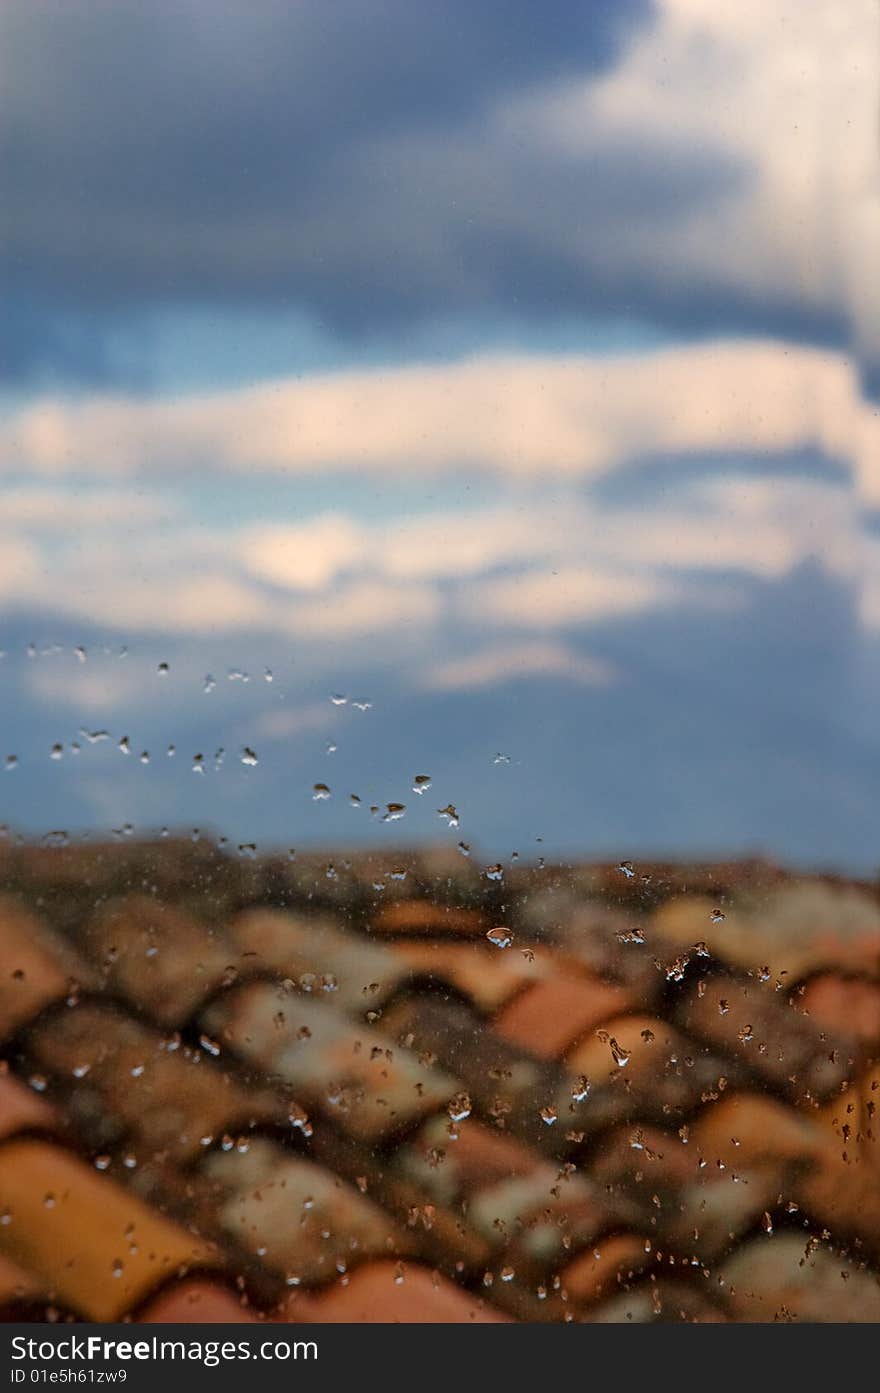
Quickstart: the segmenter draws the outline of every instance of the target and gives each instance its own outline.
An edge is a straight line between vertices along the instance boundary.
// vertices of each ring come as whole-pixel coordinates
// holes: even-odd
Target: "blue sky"
[[[3,712],[0,821],[29,832],[203,827],[244,845],[398,845],[440,837],[485,856],[766,853],[799,863],[876,869],[879,748],[875,717],[880,636],[880,420],[874,388],[880,365],[873,5],[747,0],[732,8],[679,0],[533,5],[524,0],[417,6],[403,2],[60,4],[11,2],[3,11],[4,377],[0,410],[0,673]],[[437,815],[451,802],[461,814],[458,828]]]

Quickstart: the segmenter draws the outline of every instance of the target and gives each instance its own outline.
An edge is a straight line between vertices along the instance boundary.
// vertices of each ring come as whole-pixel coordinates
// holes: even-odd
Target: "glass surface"
[[[310,1320],[879,1320],[880,1265],[878,828],[880,617],[878,18],[873,0],[617,0],[613,3],[188,0],[137,6],[9,0],[0,13],[4,382],[0,399],[0,1061],[0,1307],[25,1319],[112,1318],[157,1310]]]

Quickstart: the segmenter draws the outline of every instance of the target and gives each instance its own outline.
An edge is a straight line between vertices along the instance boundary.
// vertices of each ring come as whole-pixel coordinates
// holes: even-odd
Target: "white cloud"
[[[479,689],[529,677],[553,676],[566,678],[578,684],[606,687],[616,679],[616,671],[611,664],[602,659],[576,654],[560,643],[535,641],[512,645],[497,645],[468,656],[433,665],[424,676],[421,684],[428,689],[438,691],[462,691]]]
[[[482,618],[521,628],[548,628],[577,625],[642,612],[682,598],[682,592],[670,584],[651,577],[604,572],[596,568],[570,566],[558,571],[531,571],[512,577],[483,584],[476,595],[476,609]]]
[[[549,157],[614,151],[624,170],[631,152],[655,152],[668,167],[686,169],[696,158],[733,171],[730,186],[692,204],[686,200],[648,221],[617,222],[606,250],[611,275],[645,271],[678,291],[712,287],[848,319],[859,347],[876,356],[880,347],[880,281],[875,270],[880,236],[880,178],[877,161],[876,105],[879,20],[875,0],[809,0],[737,0],[736,4],[708,5],[702,0],[662,0],[654,23],[637,31],[619,63],[599,77],[518,99],[498,119],[510,128],[537,132]],[[584,255],[594,260],[597,250],[591,242]]]
[[[862,396],[856,368],[841,354],[774,341],[724,340],[639,354],[612,356],[482,356],[450,364],[328,374],[175,401],[95,398],[86,403],[39,401],[12,416],[0,438],[0,467],[50,475],[85,468],[102,474],[155,473],[195,464],[201,469],[319,474],[352,469],[384,475],[443,472],[464,465],[517,479],[599,477],[637,457],[712,451],[787,451],[815,447],[848,466],[863,497],[880,507],[880,412]],[[341,530],[332,543],[343,558],[354,540]],[[300,572],[307,584],[320,576],[311,560]]]

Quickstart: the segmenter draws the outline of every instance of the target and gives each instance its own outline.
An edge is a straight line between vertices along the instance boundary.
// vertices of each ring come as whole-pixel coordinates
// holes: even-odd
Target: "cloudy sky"
[[[4,333],[0,439],[0,821],[31,832],[202,827],[257,846],[397,845],[439,838],[486,856],[768,853],[793,862],[874,870],[880,863],[880,410],[880,175],[877,106],[880,24],[874,0],[579,0],[333,0],[7,0],[0,14]]]

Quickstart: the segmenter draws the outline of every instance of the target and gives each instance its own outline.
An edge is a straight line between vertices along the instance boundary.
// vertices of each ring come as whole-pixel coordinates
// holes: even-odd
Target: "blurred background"
[[[795,865],[873,873],[878,862],[876,689],[880,654],[880,286],[875,5],[619,0],[608,3],[405,3],[49,3],[9,0],[1,14],[5,313],[0,474],[0,819],[30,835],[211,829],[247,847],[391,846],[443,838],[492,857],[769,855]]]

